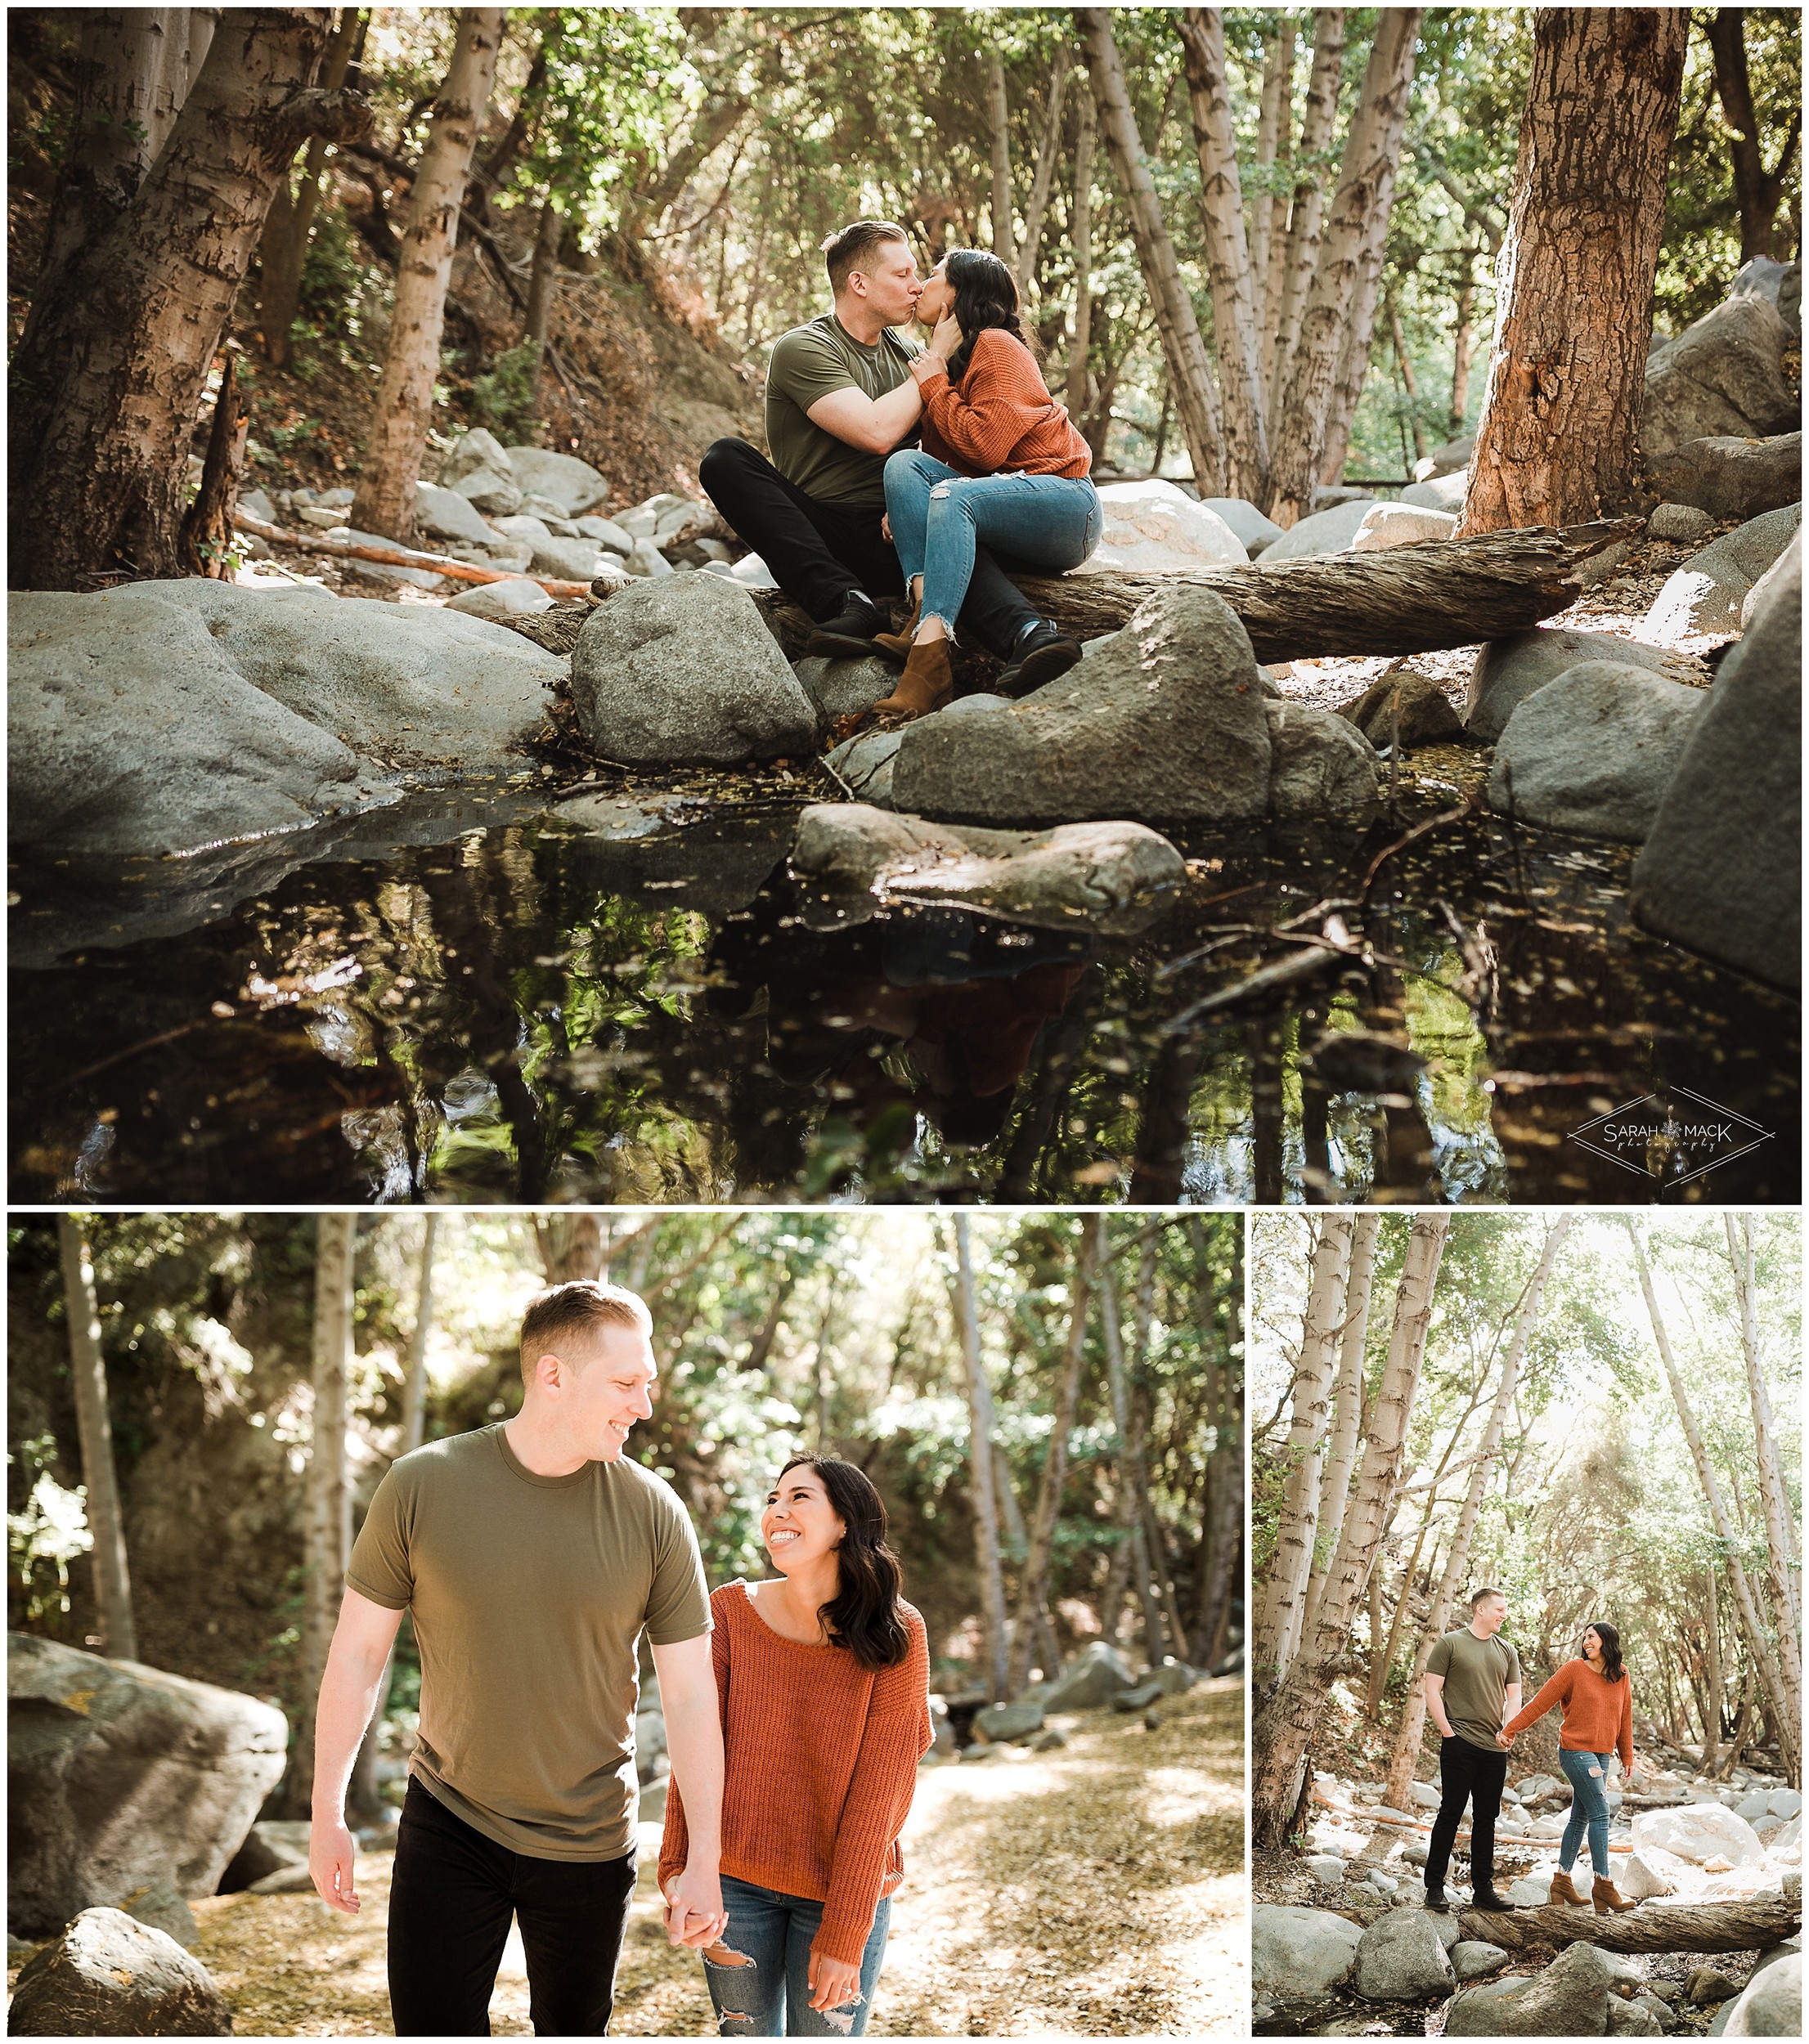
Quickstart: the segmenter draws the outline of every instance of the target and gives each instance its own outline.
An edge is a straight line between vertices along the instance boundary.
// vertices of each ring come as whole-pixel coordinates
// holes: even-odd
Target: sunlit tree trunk
[[[1729,132],[1729,148],[1739,216],[1742,264],[1759,255],[1774,256],[1777,214],[1801,133],[1801,107],[1793,108],[1772,170],[1765,168],[1762,126],[1753,102],[1745,43],[1744,8],[1721,7],[1707,16],[1706,31],[1713,56],[1716,84]]]
[[[595,1212],[586,1209],[570,1209],[534,1215],[535,1235],[548,1286],[581,1280],[595,1280],[604,1273],[605,1253],[601,1220]]]
[[[1712,1557],[1704,1571],[1705,1600],[1705,1636],[1709,1685],[1709,1722],[1703,1763],[1703,1773],[1712,1777],[1719,1773],[1725,1719],[1725,1687],[1719,1629],[1719,1602],[1717,1580],[1718,1561]]]
[[[1356,412],[1367,379],[1372,352],[1387,227],[1386,209],[1370,215],[1360,255],[1357,286],[1351,305],[1331,398],[1326,421],[1318,479],[1326,485],[1336,485],[1342,478]]]
[[[1217,1666],[1228,1648],[1233,1599],[1242,1580],[1246,1490],[1243,1378],[1236,1357],[1242,1344],[1243,1235],[1240,1226],[1232,1234],[1228,1352],[1214,1367],[1214,1390],[1209,1410],[1214,1444],[1209,1455],[1200,1571],[1200,1613],[1196,1647],[1204,1666]],[[1205,1225],[1195,1216],[1187,1223],[1197,1267],[1204,1273],[1210,1266]]]
[[[1017,269],[1017,254],[1013,220],[1008,98],[1002,57],[995,43],[989,52],[987,74],[987,102],[990,146],[991,191],[991,235],[993,251],[1015,276]]]
[[[1285,14],[1265,55],[1255,158],[1259,182],[1250,217],[1250,242],[1253,310],[1259,342],[1259,373],[1265,410],[1273,373],[1273,324],[1279,313],[1279,263],[1272,281],[1271,266],[1274,251],[1285,249],[1286,205],[1270,185],[1291,155],[1292,92],[1296,28],[1292,16]]]
[[[1117,1298],[1111,1271],[1104,1217],[1097,1214],[1091,1221],[1096,1234],[1096,1253],[1102,1325],[1118,1448],[1116,1460],[1116,1513],[1143,1618],[1146,1660],[1151,1667],[1160,1666],[1167,1652],[1164,1623],[1154,1585],[1147,1538],[1138,1437],[1129,1392]]]
[[[1084,85],[1078,107],[1074,196],[1070,222],[1075,272],[1075,301],[1069,347],[1066,386],[1066,407],[1077,425],[1086,413],[1089,400],[1089,359],[1091,347],[1091,195],[1096,141],[1096,114],[1092,91]]]
[[[1340,1536],[1362,1415],[1367,1334],[1380,1218],[1367,1212],[1355,1217],[1343,1305],[1335,1408],[1322,1491],[1313,1567],[1308,1580],[1303,1623],[1310,1625],[1323,1591],[1326,1571]]]
[[[1018,259],[1021,292],[1030,295],[1036,290],[1036,274],[1054,169],[1060,154],[1066,84],[1073,61],[1072,50],[1065,43],[1058,47],[1052,65],[1048,101]]]
[[[351,520],[355,527],[406,542],[415,531],[414,493],[429,427],[461,199],[492,85],[505,10],[476,8],[456,11],[454,51],[415,177],[402,241],[388,347]]]
[[[128,1567],[108,1404],[106,1374],[90,1251],[82,1224],[69,1213],[60,1213],[57,1222],[79,1438],[81,1452],[101,1652],[110,1657],[136,1661],[137,1651]]]
[[[1326,174],[1320,160],[1330,149],[1335,132],[1343,64],[1344,11],[1335,7],[1316,10],[1313,52],[1296,158],[1298,170],[1285,235],[1277,228],[1271,259],[1270,319],[1274,332],[1267,415],[1273,436],[1279,418],[1305,305],[1317,262],[1324,219]]]
[[[537,226],[523,321],[523,342],[535,347],[534,383],[537,391],[545,362],[557,282],[558,253],[564,221],[550,192],[542,204]]]
[[[1458,535],[1591,521],[1628,500],[1636,484],[1655,268],[1663,231],[1668,159],[1678,114],[1689,22],[1687,9],[1548,7],[1536,13],[1533,70],[1522,118],[1508,226],[1497,267],[1497,319],[1481,416]]]
[[[1006,1616],[999,1540],[994,1462],[994,1414],[992,1396],[981,1352],[968,1220],[965,1213],[958,1213],[954,1221],[958,1260],[954,1298],[970,1419],[969,1463],[977,1573],[981,1590],[985,1683],[990,1701],[998,1701],[1007,1693],[1008,1666]]]
[[[1471,264],[1474,258],[1466,253],[1461,282],[1455,295],[1452,376],[1448,418],[1449,434],[1454,438],[1462,436],[1467,419],[1475,342],[1473,313],[1475,285]]]
[[[260,242],[260,325],[266,358],[276,366],[286,365],[291,353],[291,326],[298,315],[301,281],[313,222],[321,195],[327,144],[318,135],[310,140],[303,154],[299,186],[292,191],[287,169],[278,181]],[[362,10],[344,7],[328,47],[321,76],[323,89],[338,90],[344,85],[359,34]]]

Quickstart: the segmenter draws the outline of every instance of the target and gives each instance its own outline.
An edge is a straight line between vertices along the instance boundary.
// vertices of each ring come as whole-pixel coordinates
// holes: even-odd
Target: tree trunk
[[[1474,347],[1473,310],[1475,285],[1472,267],[1474,256],[1466,252],[1462,278],[1455,297],[1452,380],[1448,418],[1449,434],[1454,438],[1462,436],[1467,419]]]
[[[1424,1679],[1432,1652],[1443,1634],[1469,1566],[1470,1545],[1519,1379],[1527,1341],[1537,1322],[1542,1296],[1558,1252],[1574,1220],[1564,1214],[1551,1224],[1539,1261],[1519,1300],[1494,1401],[1479,1450],[1473,1463],[1468,1486],[1414,1665],[1413,1672],[1392,1754],[1384,1798],[1391,1808],[1408,1808],[1427,1711]]]
[[[1224,494],[1224,447],[1218,396],[1191,298],[1163,217],[1149,165],[1135,122],[1107,9],[1076,9],[1075,20],[1084,37],[1098,116],[1115,177],[1124,197],[1142,276],[1151,296],[1199,493],[1202,497]]]
[[[1020,294],[1032,295],[1036,292],[1036,272],[1054,168],[1060,153],[1065,89],[1073,61],[1072,49],[1066,43],[1058,47],[1052,67],[1048,103],[1018,258]]]
[[[136,1661],[137,1651],[128,1559],[110,1424],[105,1362],[90,1252],[82,1225],[69,1213],[57,1218],[76,1414],[82,1463],[101,1653],[110,1658]]]
[[[1008,1667],[1005,1607],[999,1549],[993,1456],[994,1425],[993,1401],[981,1352],[967,1216],[958,1212],[954,1222],[958,1259],[954,1298],[970,1416],[969,1463],[976,1563],[981,1590],[985,1683],[990,1701],[1001,1701],[1007,1692]]]
[[[424,1435],[427,1355],[433,1321],[433,1271],[438,1215],[430,1209],[426,1216],[418,1271],[416,1314],[411,1334],[402,1413],[401,1453],[409,1454],[421,1445]]]
[[[1147,1372],[1150,1334],[1154,1316],[1155,1287],[1160,1244],[1156,1230],[1146,1230],[1141,1248],[1133,1317],[1133,1459],[1142,1518],[1142,1527],[1156,1600],[1160,1607],[1171,1652],[1183,1661],[1189,1660],[1189,1643],[1169,1550],[1169,1542],[1151,1495],[1146,1450],[1151,1401]]]
[[[1762,128],[1752,100],[1744,29],[1744,9],[1721,7],[1708,15],[1705,31],[1712,52],[1716,86],[1730,132],[1729,149],[1739,217],[1742,264],[1759,255],[1773,256],[1776,216],[1800,132],[1801,110],[1795,108],[1774,169],[1767,173],[1764,164]]]
[[[1240,1226],[1233,1233],[1227,1354],[1214,1368],[1214,1390],[1210,1408],[1214,1444],[1207,1459],[1205,1496],[1202,1515],[1198,1637],[1201,1664],[1210,1670],[1223,1658],[1228,1645],[1233,1602],[1241,1585],[1245,1509],[1243,1380],[1236,1357],[1242,1348],[1243,1234]],[[1205,1271],[1209,1262],[1205,1230],[1197,1217],[1189,1216],[1187,1225],[1199,1269]]]
[[[321,137],[311,137],[304,151],[299,187],[292,192],[287,168],[280,177],[265,223],[260,249],[260,322],[265,357],[275,366],[286,365],[291,356],[291,326],[298,314],[301,280],[321,191],[327,145]],[[343,7],[322,68],[322,88],[335,92],[344,86],[359,31],[361,9]]]
[[[308,132],[346,135],[366,129],[370,110],[361,99],[312,89],[326,34],[325,11],[251,8],[228,16],[159,155],[128,207],[38,287],[11,366],[9,438],[12,579],[15,588],[67,589],[86,571],[123,565],[141,574],[180,576],[179,538],[188,445],[205,383],[281,170]]]
[[[1419,411],[1416,376],[1407,345],[1397,298],[1390,292],[1388,303],[1391,341],[1409,410],[1411,430],[1416,459],[1424,458],[1427,452],[1425,429]]]
[[[1160,1666],[1166,1652],[1164,1624],[1151,1579],[1150,1558],[1143,1533],[1144,1508],[1137,1433],[1133,1427],[1125,1371],[1118,1303],[1111,1267],[1104,1216],[1093,1216],[1101,1315],[1115,1428],[1118,1436],[1116,1512],[1143,1616],[1146,1661],[1151,1669]]]
[[[1704,1571],[1706,1602],[1705,1634],[1708,1674],[1711,1719],[1703,1760],[1703,1772],[1712,1777],[1719,1771],[1721,1745],[1726,1735],[1725,1684],[1719,1633],[1719,1602],[1717,1580],[1719,1560],[1712,1558]]]
[[[1201,208],[1213,296],[1215,343],[1223,397],[1228,488],[1231,493],[1260,503],[1266,490],[1268,458],[1250,253],[1231,106],[1221,10],[1189,7],[1178,15],[1201,177]]]
[[[1499,262],[1497,322],[1460,536],[1536,522],[1576,522],[1622,505],[1635,489],[1655,269],[1663,227],[1668,163],[1679,110],[1689,18],[1687,10],[1555,7],[1537,11],[1532,75],[1523,114],[1509,222]]]
[[[1017,246],[1013,223],[1008,100],[1002,57],[995,43],[990,50],[988,61],[987,100],[990,145],[991,191],[991,237],[993,251],[1016,277],[1017,265]]]
[[[1292,92],[1296,28],[1292,16],[1284,14],[1266,56],[1261,89],[1255,160],[1259,180],[1255,204],[1250,212],[1250,244],[1253,309],[1259,341],[1259,374],[1265,402],[1273,373],[1273,316],[1278,312],[1278,293],[1272,287],[1271,267],[1274,252],[1283,249],[1286,208],[1273,186],[1280,168],[1291,157]]]
[[[1091,344],[1091,191],[1096,143],[1096,114],[1092,90],[1084,88],[1080,94],[1073,204],[1070,222],[1075,270],[1075,306],[1069,345],[1066,399],[1071,418],[1078,422],[1087,411],[1089,392],[1089,359]]]
[[[351,520],[354,526],[405,541],[413,536],[415,489],[429,428],[460,202],[493,81],[505,10],[475,8],[456,12],[456,38],[451,64],[434,107],[431,128],[413,186],[397,278],[388,352]]]
[[[1340,183],[1322,235],[1287,375],[1286,390],[1273,428],[1270,517],[1288,527],[1308,513],[1327,446],[1327,428],[1341,369],[1366,361],[1376,294],[1369,256],[1386,230],[1413,74],[1420,8],[1389,8],[1380,11],[1360,96],[1344,150]]]
[[[1380,1217],[1370,1212],[1355,1217],[1344,1298],[1335,1412],[1323,1481],[1313,1567],[1308,1583],[1303,1624],[1310,1624],[1322,1594],[1326,1567],[1340,1535],[1362,1414],[1367,1332]]]
[[[1050,1440],[1040,1480],[1021,1581],[1017,1621],[1008,1666],[1005,1694],[1017,1696],[1026,1679],[1033,1634],[1039,1615],[1046,1613],[1054,1537],[1066,1472],[1069,1444],[1078,1405],[1084,1360],[1086,1321],[1091,1299],[1098,1244],[1093,1230],[1084,1228],[1077,1249],[1067,1338]]]
[[[1305,305],[1318,260],[1325,208],[1325,174],[1320,160],[1330,150],[1335,132],[1343,64],[1344,11],[1340,8],[1320,8],[1316,11],[1313,53],[1296,158],[1299,167],[1286,235],[1277,232],[1271,258],[1271,323],[1274,330],[1266,416],[1273,427],[1279,419]]]
[[[1281,1687],[1256,1708],[1251,1728],[1252,1842],[1259,1846],[1282,1845],[1294,1811],[1308,1746],[1324,1711],[1328,1672],[1347,1650],[1351,1622],[1362,1598],[1400,1474],[1407,1423],[1416,1397],[1439,1262],[1450,1221],[1450,1213],[1423,1212],[1415,1216],[1396,1299],[1389,1353],[1371,1414],[1362,1463],[1318,1610]]]
[[[597,1280],[604,1271],[605,1256],[601,1221],[594,1211],[570,1209],[533,1216],[533,1227],[548,1286],[581,1280]]]
[[[1463,1938],[1487,1940],[1513,1952],[1586,1943],[1616,1952],[1728,1952],[1766,1948],[1799,1932],[1802,1916],[1800,1902],[1762,1895],[1748,1900],[1681,1905],[1655,1901],[1642,1904],[1634,1912],[1600,1916],[1563,1904],[1497,1914],[1461,1909],[1458,1920]]]
[[[563,221],[550,191],[541,208],[535,241],[523,331],[523,344],[532,344],[535,349],[534,385],[537,393],[542,374],[557,285],[558,253]]]
[[[290,1808],[299,1813],[310,1808],[314,1754],[314,1711],[338,1616],[350,1553],[350,1495],[347,1464],[347,1379],[352,1350],[356,1215],[325,1212],[318,1217],[312,1357],[313,1405],[307,1486],[308,1532],[303,1645],[302,1705],[286,1791]]]
[[[195,499],[185,514],[180,534],[183,566],[188,573],[210,579],[231,579],[227,560],[231,549],[239,484],[242,474],[249,418],[236,386],[236,343],[227,347],[202,477]]]

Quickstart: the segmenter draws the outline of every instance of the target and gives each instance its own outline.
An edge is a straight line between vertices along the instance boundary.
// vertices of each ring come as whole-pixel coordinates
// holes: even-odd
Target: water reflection
[[[1792,1201],[1798,1188],[1797,1006],[1666,948],[1626,926],[1624,856],[1557,840],[1508,846],[1475,820],[1393,860],[1367,899],[1345,902],[1366,956],[1331,955],[1270,1001],[1187,1013],[1278,951],[1264,931],[1351,887],[1381,841],[1186,842],[1192,880],[1160,923],[1134,944],[1021,929],[949,909],[900,909],[853,930],[815,930],[783,866],[795,809],[675,815],[670,809],[582,831],[545,812],[391,853],[315,862],[239,903],[146,903],[141,937],[128,903],[165,884],[154,873],[81,884],[83,951],[56,959],[41,933],[67,926],[68,876],[15,872],[36,948],[12,973],[12,1198],[16,1201],[738,1201],[801,1199],[1607,1201],[1651,1199],[1659,1186],[1580,1148],[1572,1135],[1590,1117],[1665,1087],[1689,1087],[1760,1121],[1775,1138],[1674,1196]]]

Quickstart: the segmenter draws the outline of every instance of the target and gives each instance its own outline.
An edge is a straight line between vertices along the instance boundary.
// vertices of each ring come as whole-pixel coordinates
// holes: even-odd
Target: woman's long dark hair
[[[1600,1640],[1602,1656],[1602,1675],[1610,1684],[1621,1680],[1624,1674],[1619,1634],[1617,1628],[1605,1621],[1592,1621],[1584,1630],[1594,1629]]]
[[[864,1667],[873,1670],[902,1663],[909,1650],[909,1635],[897,1609],[902,1580],[899,1560],[887,1543],[887,1522],[884,1504],[872,1482],[858,1467],[839,1458],[805,1455],[793,1458],[779,1473],[779,1483],[792,1468],[807,1467],[818,1475],[846,1531],[836,1551],[840,1571],[838,1594],[818,1611],[832,1644],[847,1648]]]
[[[1028,347],[1029,343],[1019,320],[1019,294],[1009,270],[995,255],[981,249],[963,249],[950,251],[945,259],[945,273],[954,294],[952,309],[963,338],[946,369],[950,382],[959,383],[968,365],[975,339],[981,331],[1001,328]]]

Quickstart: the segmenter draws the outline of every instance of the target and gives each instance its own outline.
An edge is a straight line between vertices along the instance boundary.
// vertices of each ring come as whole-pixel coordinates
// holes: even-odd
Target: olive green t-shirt
[[[891,329],[883,329],[878,343],[869,347],[857,342],[830,312],[784,334],[775,343],[768,366],[765,405],[765,430],[771,460],[782,475],[817,501],[868,507],[884,504],[884,456],[858,450],[812,422],[807,415],[810,406],[839,390],[854,386],[876,401],[900,386],[909,374],[908,364],[919,347]]]
[[[411,1611],[421,1666],[420,1737],[410,1771],[437,1800],[492,1841],[532,1858],[586,1862],[622,1858],[632,1847],[638,1797],[633,1743],[640,1632],[662,1647],[707,1634],[711,1624],[698,1541],[685,1509],[666,1482],[632,1461],[590,1462],[568,1477],[538,1477],[521,1466],[499,1424],[433,1443],[397,1459],[379,1482],[352,1554],[347,1584],[385,1608]]]
[[[1498,1634],[1481,1640],[1466,1626],[1441,1638],[1433,1648],[1426,1673],[1444,1678],[1443,1697],[1445,1714],[1454,1731],[1467,1742],[1492,1752],[1502,1751],[1496,1737],[1505,1720],[1505,1695],[1507,1684],[1520,1681],[1521,1672],[1516,1649]]]

